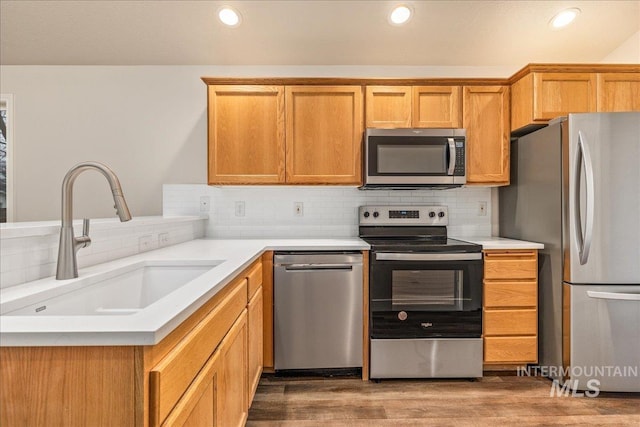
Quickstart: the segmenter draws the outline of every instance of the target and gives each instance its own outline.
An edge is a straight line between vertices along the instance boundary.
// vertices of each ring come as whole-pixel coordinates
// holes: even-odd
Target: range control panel
[[[418,206],[359,206],[359,225],[385,225],[430,226],[444,226],[448,225],[448,208],[445,206],[427,206],[422,205]]]

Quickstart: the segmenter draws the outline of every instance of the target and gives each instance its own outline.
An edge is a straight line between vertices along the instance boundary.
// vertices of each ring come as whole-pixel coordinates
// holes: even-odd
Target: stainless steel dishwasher
[[[320,371],[357,369],[362,367],[363,321],[362,305],[363,301],[363,258],[360,252],[276,252],[274,259],[274,365],[275,371],[310,370]]]

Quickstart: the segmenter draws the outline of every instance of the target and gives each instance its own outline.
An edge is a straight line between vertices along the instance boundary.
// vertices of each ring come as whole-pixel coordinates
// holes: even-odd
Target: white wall
[[[258,76],[379,77],[508,77],[520,66],[482,67],[442,67],[288,66],[284,67],[266,66],[243,67],[232,66],[0,66],[0,93],[14,94],[14,163],[15,221],[51,220],[60,218],[60,186],[66,171],[77,162],[91,160],[103,162],[112,168],[120,179],[133,216],[161,214],[161,184],[166,183],[206,183],[206,88],[200,76],[219,76],[254,77]],[[107,182],[96,173],[86,173],[77,180],[75,190],[74,218],[115,216]]]
[[[605,63],[634,63],[636,64],[640,63],[640,31],[638,31],[610,53],[600,62]]]

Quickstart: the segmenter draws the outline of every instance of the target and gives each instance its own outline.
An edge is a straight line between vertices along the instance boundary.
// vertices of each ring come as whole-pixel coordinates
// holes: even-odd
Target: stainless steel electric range
[[[447,238],[448,211],[446,206],[361,206],[359,210],[359,236],[371,245],[369,272],[369,287],[370,375],[371,379],[390,378],[429,378],[482,377],[482,291],[483,269],[481,246]]]

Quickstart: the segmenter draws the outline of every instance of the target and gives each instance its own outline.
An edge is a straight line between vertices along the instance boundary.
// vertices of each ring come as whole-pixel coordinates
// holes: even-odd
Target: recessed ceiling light
[[[581,11],[577,8],[571,8],[562,11],[555,15],[550,22],[550,24],[552,27],[557,29],[562,28],[570,24],[577,16]]]
[[[393,25],[401,25],[407,22],[411,18],[412,10],[408,5],[402,4],[395,7],[391,12],[389,16],[389,22]]]
[[[225,6],[218,10],[218,16],[221,22],[228,26],[233,27],[237,27],[240,23],[241,19],[240,18],[240,14],[234,9],[228,6]]]

